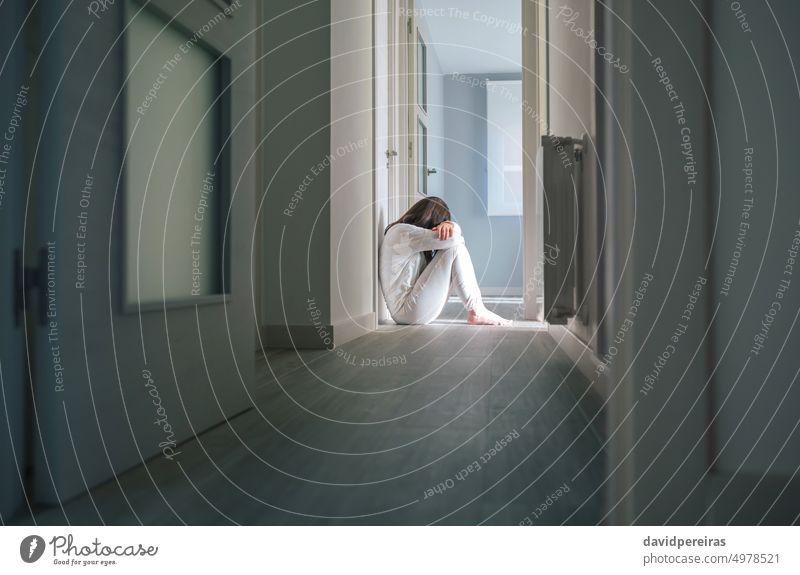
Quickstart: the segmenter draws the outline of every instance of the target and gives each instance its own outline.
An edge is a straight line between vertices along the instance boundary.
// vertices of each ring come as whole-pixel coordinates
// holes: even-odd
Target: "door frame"
[[[395,116],[396,120],[395,127],[406,126],[394,134],[399,153],[397,167],[398,183],[392,203],[397,211],[393,216],[399,218],[416,200],[416,173],[414,169],[414,135],[417,128],[411,123],[414,112],[416,90],[414,56],[416,45],[414,33],[416,29],[415,0],[390,0],[394,5],[395,12],[394,29],[396,33],[394,46],[397,66],[393,74],[396,81],[394,88]]]
[[[533,30],[538,33],[522,33],[522,97],[527,109],[535,110],[535,118],[523,117],[523,164],[529,168],[523,170],[523,317],[527,320],[544,321],[544,312],[542,278],[543,243],[542,232],[544,223],[542,195],[535,166],[542,136],[547,130],[548,117],[547,86],[547,3],[543,0],[522,2],[521,22],[523,30]],[[407,209],[420,194],[417,188],[417,167],[414,159],[418,146],[416,97],[417,93],[416,40],[420,27],[416,21],[415,0],[389,0],[400,17],[395,20],[399,39],[405,31],[405,42],[397,42],[397,68],[393,75],[397,82],[393,92],[396,99],[396,109],[405,117],[406,133],[395,134],[400,153],[398,159],[405,158],[407,169],[402,169],[403,163],[398,163],[397,190],[408,190],[408,194],[396,193],[394,198],[395,218]]]
[[[414,158],[418,144],[415,137],[417,129],[416,96],[417,92],[416,55],[416,40],[419,27],[416,21],[415,0],[386,0],[391,20],[389,46],[395,52],[390,60],[395,66],[389,72],[389,98],[394,104],[388,128],[395,141],[398,153],[391,180],[389,203],[389,219],[393,221],[407,209],[419,194],[417,188],[417,169]],[[521,18],[524,30],[538,30],[537,34],[522,34],[523,101],[538,112],[534,121],[523,121],[523,152],[526,166],[534,168],[542,136],[547,131],[547,86],[545,73],[547,60],[546,40],[547,22],[547,6],[545,1],[523,2]],[[544,321],[543,313],[541,267],[542,253],[543,203],[535,169],[527,169],[523,174],[523,297],[524,319]],[[380,294],[376,293],[375,302],[376,310],[381,310]],[[377,207],[374,213],[374,223],[378,226]],[[374,0],[373,7],[376,14],[378,0]],[[375,257],[375,278],[379,277]],[[393,130],[405,124],[406,130]],[[374,198],[377,204],[377,181]],[[374,25],[378,25],[377,15],[373,20]],[[373,51],[376,36],[373,30]],[[375,77],[375,82],[384,80]]]
[[[522,100],[524,104],[523,120],[523,319],[544,322],[543,283],[543,238],[544,220],[542,190],[539,184],[540,178],[536,170],[536,163],[541,143],[541,136],[547,132],[549,125],[549,114],[547,76],[547,1],[522,1],[522,29],[536,31],[536,33],[522,33]],[[533,109],[534,117],[528,117],[528,109]]]
[[[405,33],[409,2],[413,5],[413,0],[373,0],[373,164],[373,228],[377,237],[373,261],[374,281],[375,330],[380,323],[389,321],[388,311],[384,312],[385,305],[379,283],[379,259],[378,249],[382,235],[380,216],[382,200],[379,196],[380,187],[378,179],[384,175],[383,170],[378,163],[386,161],[388,193],[386,209],[387,223],[397,220],[410,206],[409,195],[401,192],[409,186],[408,168],[411,164],[405,151],[409,149],[409,134],[402,127],[406,125],[408,94],[408,83],[405,71],[408,62],[407,37]],[[386,26],[386,75],[379,74],[378,30],[379,26]],[[377,98],[379,82],[385,82],[387,95],[386,110],[380,109]],[[378,122],[378,116],[381,112],[387,114],[385,123]],[[379,127],[384,125],[387,133],[378,134]],[[383,147],[383,142],[387,143],[386,150],[378,149]],[[385,6],[386,14],[381,13]]]
[[[398,217],[397,179],[398,147],[394,137],[396,107],[395,88],[397,56],[396,43],[397,30],[394,24],[397,17],[396,0],[372,0],[372,52],[373,80],[372,85],[373,119],[373,227],[374,237],[373,270],[374,331],[382,323],[388,323],[390,319],[380,286],[379,271],[379,251],[385,226]],[[385,103],[378,95],[385,95]],[[385,220],[380,219],[385,211]]]

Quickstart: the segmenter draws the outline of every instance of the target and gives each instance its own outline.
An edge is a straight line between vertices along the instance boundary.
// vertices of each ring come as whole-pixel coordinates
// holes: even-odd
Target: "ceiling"
[[[521,0],[425,0],[416,0],[416,8],[427,29],[430,48],[435,52],[444,74],[461,73],[518,73],[521,69]]]

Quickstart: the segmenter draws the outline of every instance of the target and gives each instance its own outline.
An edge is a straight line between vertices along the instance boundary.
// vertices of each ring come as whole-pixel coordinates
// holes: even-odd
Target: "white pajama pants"
[[[425,268],[393,318],[399,324],[428,324],[439,316],[448,298],[451,286],[460,298],[467,310],[479,310],[483,308],[483,304],[471,257],[465,245],[462,243],[454,247],[438,250],[431,261]]]

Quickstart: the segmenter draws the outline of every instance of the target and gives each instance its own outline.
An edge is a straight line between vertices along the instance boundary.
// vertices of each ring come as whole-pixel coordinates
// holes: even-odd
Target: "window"
[[[487,139],[488,191],[487,212],[489,216],[522,216],[522,210],[522,112],[521,81],[487,81]]]
[[[418,93],[418,104],[422,109],[423,111],[427,112],[427,47],[420,34],[418,33],[417,67],[418,79],[417,85]]]
[[[415,167],[417,171],[416,181],[417,185],[416,193],[424,196],[428,195],[428,125],[429,120],[427,103],[427,47],[418,28],[417,32],[416,63],[416,81],[417,87],[416,91],[417,99],[413,115],[416,119],[416,150]]]
[[[230,131],[228,79],[230,75],[229,61],[179,26],[170,24],[155,11],[129,0],[126,13],[129,23],[125,40],[126,62],[126,111],[124,219],[125,237],[124,267],[126,307],[162,303],[202,303],[203,298],[221,295],[230,289],[229,282],[223,281],[229,258],[223,256],[223,227],[226,219],[228,168],[228,149],[222,147]]]
[[[428,152],[427,147],[427,129],[424,123],[420,119],[418,122],[418,140],[419,144],[417,149],[418,155],[417,161],[418,171],[418,192],[423,195],[428,196],[428,188],[427,184],[428,180],[428,169],[427,156]]]

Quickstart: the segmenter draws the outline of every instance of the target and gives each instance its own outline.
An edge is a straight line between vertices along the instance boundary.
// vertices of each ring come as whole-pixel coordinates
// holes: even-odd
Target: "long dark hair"
[[[413,205],[396,221],[387,226],[385,233],[392,227],[397,224],[408,224],[427,229],[432,229],[442,223],[452,219],[451,213],[447,204],[442,198],[434,196],[429,196],[418,201]],[[427,263],[429,263],[433,256],[432,252],[424,252]]]

